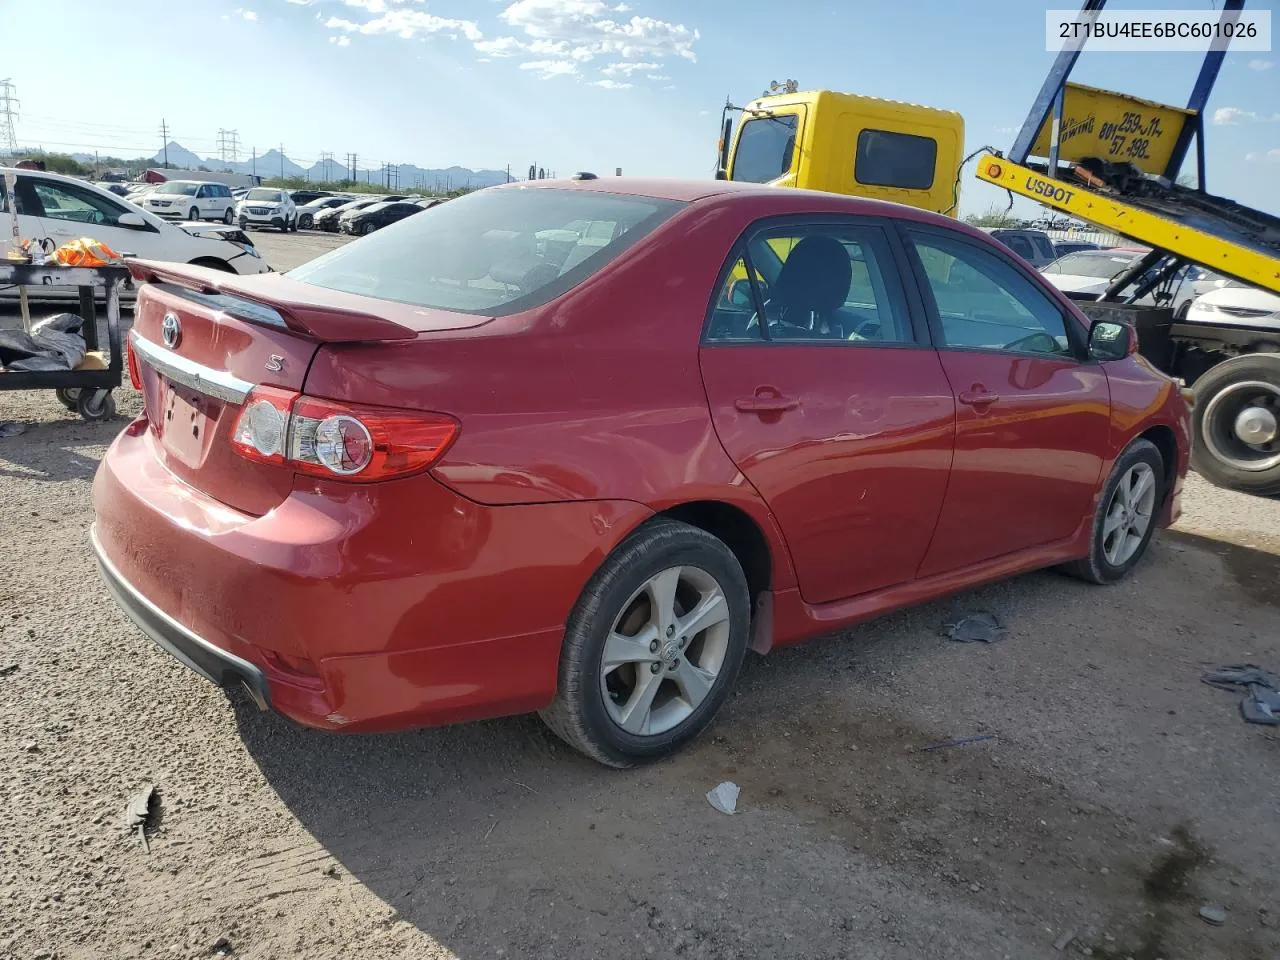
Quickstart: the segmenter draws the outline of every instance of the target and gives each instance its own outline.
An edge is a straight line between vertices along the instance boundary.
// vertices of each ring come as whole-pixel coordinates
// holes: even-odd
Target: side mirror
[[[1138,352],[1138,341],[1136,329],[1129,324],[1103,320],[1093,323],[1089,337],[1089,353],[1092,358],[1100,361],[1119,360]]]
[[[116,221],[116,225],[122,227],[132,229],[147,229],[148,225],[142,216],[136,213],[130,212],[126,212],[119,215]]]
[[[719,181],[728,181],[727,169],[721,167],[716,170],[714,178]]]

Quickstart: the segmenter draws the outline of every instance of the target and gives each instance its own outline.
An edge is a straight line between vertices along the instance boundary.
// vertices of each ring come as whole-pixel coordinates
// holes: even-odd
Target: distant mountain
[[[209,162],[183,147],[175,141],[169,141],[167,148],[167,158],[165,150],[158,151],[153,159],[158,165],[166,160],[172,166],[183,169],[195,169],[202,165],[208,166]]]

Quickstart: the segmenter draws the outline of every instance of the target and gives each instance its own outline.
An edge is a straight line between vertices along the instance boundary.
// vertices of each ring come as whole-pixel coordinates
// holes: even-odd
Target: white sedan
[[[5,190],[0,195],[0,237],[7,239],[10,233],[9,197],[15,198],[20,237],[35,240],[50,249],[80,237],[100,241],[122,255],[132,255],[141,258],[199,265],[239,274],[259,274],[270,270],[246,234],[235,226],[196,223],[172,224],[117,196],[90,183],[60,175],[38,171],[0,168]],[[41,290],[42,295],[63,291]]]
[[[1186,313],[1185,322],[1235,326],[1271,330],[1280,330],[1280,296],[1230,279],[1226,284],[1195,299]]]

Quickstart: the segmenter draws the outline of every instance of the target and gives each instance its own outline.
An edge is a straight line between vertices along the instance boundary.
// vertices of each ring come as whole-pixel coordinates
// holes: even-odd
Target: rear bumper
[[[120,573],[106,556],[98,539],[95,523],[90,529],[90,540],[101,577],[109,593],[117,604],[154,643],[189,669],[213,683],[226,687],[238,682],[244,685],[260,709],[265,710],[270,706],[270,692],[264,673],[251,663],[216,646],[180,624],[135,589]]]
[[[607,552],[650,511],[636,503],[605,501],[486,507],[461,498],[427,474],[361,486],[301,479],[284,501],[261,517],[237,512],[174,477],[156,456],[146,426],[139,421],[120,434],[104,458],[94,482],[95,548],[110,593],[145,634],[200,675],[222,684],[244,682],[261,702],[301,724],[327,730],[371,731],[392,730],[528,712],[545,706],[554,694],[564,622],[587,581]]]

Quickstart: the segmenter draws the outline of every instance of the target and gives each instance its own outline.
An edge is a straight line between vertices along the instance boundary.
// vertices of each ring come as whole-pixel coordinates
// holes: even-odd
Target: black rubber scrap
[[[1246,690],[1246,695],[1240,702],[1241,715],[1247,722],[1280,727],[1280,678],[1255,664],[1230,664],[1204,673],[1201,678],[1204,683],[1227,691]]]
[[[942,634],[952,640],[965,643],[978,642],[991,643],[1004,637],[1005,629],[995,615],[987,612],[976,612],[959,617],[956,621],[942,625]]]

